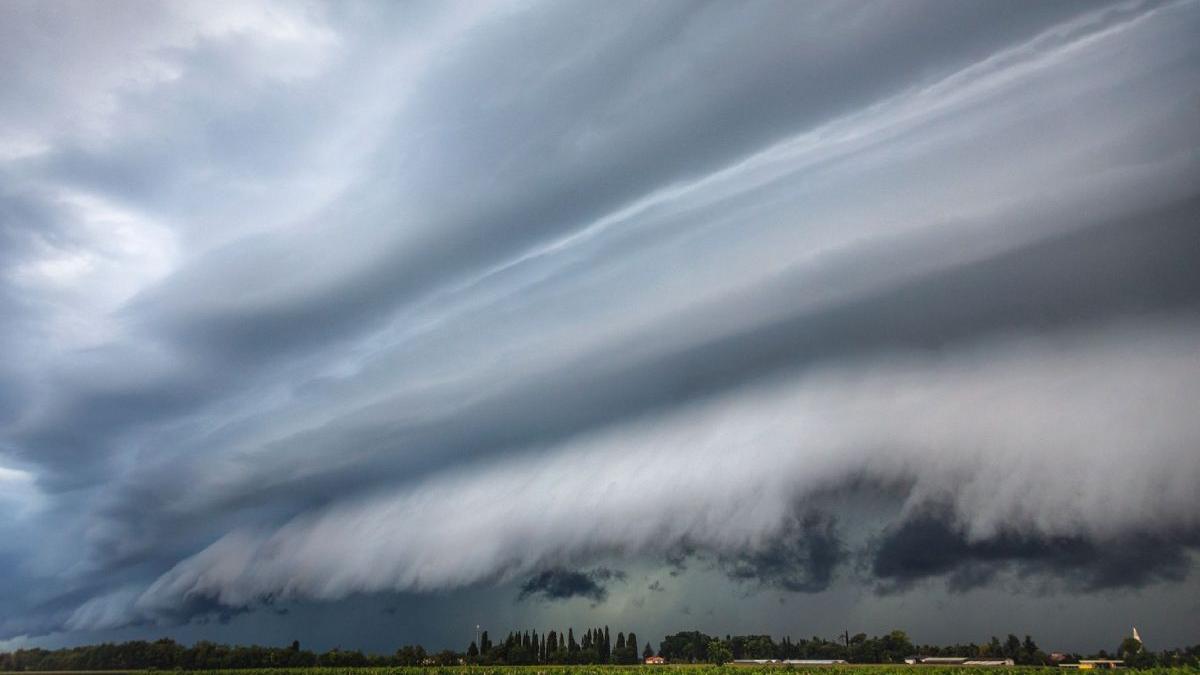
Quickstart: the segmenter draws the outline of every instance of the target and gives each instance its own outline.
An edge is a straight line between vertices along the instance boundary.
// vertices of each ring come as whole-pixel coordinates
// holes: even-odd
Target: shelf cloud
[[[854,603],[929,593],[940,602],[998,587],[1085,597],[1194,587],[1200,540],[1200,125],[1200,2],[918,3],[653,3],[621,10],[588,3],[297,3],[47,4],[19,0],[0,7],[0,579],[0,640],[61,641],[172,630],[303,624],[289,606],[460,597],[523,621],[631,606],[649,589],[664,608],[700,606],[688,579],[710,574],[724,603],[769,594]]]

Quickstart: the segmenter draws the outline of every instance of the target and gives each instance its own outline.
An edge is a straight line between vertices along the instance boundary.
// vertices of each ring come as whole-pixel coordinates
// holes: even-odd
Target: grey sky
[[[489,621],[494,629],[616,623],[654,640],[677,628],[800,635],[907,627],[918,640],[970,641],[1020,631],[1075,650],[1106,647],[1133,621],[1162,648],[1194,639],[1200,538],[1200,124],[1200,2],[742,3],[4,3],[0,9],[0,576],[0,645],[55,644],[162,634],[392,649],[404,640],[462,647],[464,626]]]

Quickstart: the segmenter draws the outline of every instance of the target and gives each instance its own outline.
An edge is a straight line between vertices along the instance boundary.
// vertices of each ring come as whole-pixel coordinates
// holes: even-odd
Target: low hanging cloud
[[[149,586],[136,605],[152,612],[196,596],[239,607],[265,596],[335,598],[361,592],[453,588],[613,553],[664,555],[681,544],[745,561],[734,576],[757,574],[762,581],[800,590],[824,583],[836,558],[830,522],[794,518],[794,504],[865,476],[882,483],[906,484],[904,513],[917,514],[935,499],[955,523],[942,562],[905,559],[903,534],[921,532],[917,515],[882,545],[873,571],[883,579],[953,572],[956,554],[967,560],[1061,563],[1083,562],[1085,552],[1199,530],[1194,490],[1200,467],[1192,445],[1200,436],[1200,421],[1185,413],[1200,396],[1200,324],[1187,321],[1117,326],[1054,337],[1013,336],[945,356],[899,357],[779,378],[773,383],[690,405],[671,413],[581,437],[556,450],[428,480],[413,488],[302,516],[272,533],[235,532],[177,566]],[[1083,577],[1085,587],[1112,585],[1114,573],[1102,556]],[[1037,553],[1043,541],[1076,541],[1063,555]],[[1128,583],[1179,576],[1168,567],[1148,569]],[[800,579],[784,568],[799,561],[809,568]],[[662,475],[687,489],[661,490]],[[1131,460],[1119,478],[1111,471],[1123,458]],[[473,543],[467,550],[451,544],[465,538]],[[1028,540],[1006,539],[1017,528]],[[622,476],[620,481],[596,480],[596,476]]]
[[[1200,528],[1188,523],[1175,527],[1141,527],[1097,540],[1079,535],[1048,536],[1034,531],[1012,528],[978,540],[968,537],[956,523],[957,517],[945,507],[924,506],[906,520],[888,529],[870,551],[870,570],[884,592],[896,592],[929,578],[945,577],[950,590],[965,591],[988,584],[998,575],[1010,571],[1023,578],[1041,577],[1043,581],[1057,581],[1067,589],[1086,592],[1139,587],[1156,582],[1185,580],[1195,566],[1193,555],[1200,547]],[[1113,475],[1111,490],[1123,489],[1123,475]],[[1070,479],[1064,477],[1062,489],[1070,489]]]
[[[235,621],[259,604],[323,601],[501,585],[502,601],[583,598],[612,611],[629,588],[614,570],[661,564],[662,607],[698,606],[688,576],[708,573],[731,590],[834,594],[842,582],[893,594],[933,581],[959,592],[1004,583],[1054,585],[1075,594],[1195,582],[1200,318],[1200,129],[1197,125],[1200,2],[1067,1],[1025,6],[758,2],[746,7],[666,1],[617,11],[572,0],[501,5],[203,3],[60,5],[15,0],[0,9],[0,353],[0,579],[0,637],[158,627],[210,616]],[[884,517],[830,503],[839,493],[851,502],[887,501]],[[255,620],[300,621],[299,612],[254,612]],[[557,602],[520,602],[520,612],[557,611]]]
[[[564,600],[576,597],[583,597],[596,602],[602,602],[609,596],[606,586],[611,580],[624,581],[627,575],[622,570],[615,570],[605,567],[598,567],[592,570],[580,571],[558,568],[540,571],[521,584],[518,599],[539,598],[546,600]]]
[[[811,593],[827,589],[832,582],[835,571],[846,560],[848,552],[837,530],[835,518],[818,510],[806,513],[788,516],[783,524],[764,545],[756,549],[725,556],[720,562],[725,573],[732,579],[755,582],[764,586],[775,587],[786,591]]]

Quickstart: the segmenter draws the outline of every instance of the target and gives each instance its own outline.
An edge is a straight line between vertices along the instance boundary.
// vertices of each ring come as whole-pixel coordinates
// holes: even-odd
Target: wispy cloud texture
[[[677,561],[680,550],[713,561],[734,587],[823,593],[840,575],[885,593],[944,577],[952,590],[982,587],[1010,574],[1077,592],[1188,583],[1200,534],[1200,422],[1199,126],[1200,3],[939,4],[936,12],[914,3],[588,4],[7,4],[0,9],[0,568],[0,638],[171,623],[274,601],[333,601],[364,594],[443,591],[514,583],[522,596],[603,602],[620,561]],[[832,514],[830,494],[885,495],[900,511],[879,524]]]

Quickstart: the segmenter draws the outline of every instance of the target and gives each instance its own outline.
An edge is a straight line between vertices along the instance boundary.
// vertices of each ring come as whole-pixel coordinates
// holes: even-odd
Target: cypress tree
[[[607,661],[610,659],[612,648],[611,650],[612,644],[610,640],[609,629],[607,625],[605,625],[603,631],[602,650],[601,657],[603,661]]]
[[[573,653],[579,651],[579,646],[574,637],[573,632],[573,628],[569,627],[568,632],[568,651]]]

